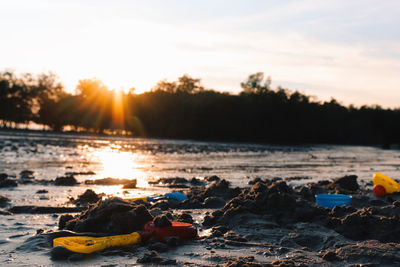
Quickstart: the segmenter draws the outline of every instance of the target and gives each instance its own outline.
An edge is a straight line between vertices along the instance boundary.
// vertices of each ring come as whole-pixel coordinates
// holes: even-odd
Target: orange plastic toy
[[[400,184],[391,178],[380,173],[375,173],[372,180],[374,185],[373,190],[374,194],[377,196],[383,196],[386,194],[391,194],[396,192],[400,192]]]

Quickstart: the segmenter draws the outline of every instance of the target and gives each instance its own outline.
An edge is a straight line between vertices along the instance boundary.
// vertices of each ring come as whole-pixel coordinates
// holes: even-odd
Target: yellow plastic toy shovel
[[[378,196],[383,196],[386,194],[391,194],[396,192],[400,192],[400,184],[391,178],[380,173],[375,173],[372,180],[374,185],[374,187],[373,192]]]
[[[72,236],[55,238],[53,241],[53,247],[58,246],[62,246],[73,252],[88,254],[106,249],[106,248],[136,244],[141,242],[141,237],[138,232],[134,232],[130,234],[120,235],[101,237],[79,236]]]

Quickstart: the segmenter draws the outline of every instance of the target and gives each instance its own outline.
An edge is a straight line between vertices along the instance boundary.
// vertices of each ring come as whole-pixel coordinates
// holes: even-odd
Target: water
[[[362,180],[371,178],[371,172],[378,171],[395,176],[400,168],[400,150],[384,150],[373,147],[349,146],[275,146],[184,141],[131,138],[99,137],[31,133],[0,133],[0,171],[18,176],[19,172],[26,169],[35,171],[35,177],[39,179],[53,179],[68,172],[80,172],[93,171],[96,175],[76,178],[93,179],[109,177],[120,178],[138,178],[140,186],[147,186],[147,181],[162,177],[178,176],[188,178],[205,176],[215,174],[229,180],[234,184],[241,186],[245,185],[247,177],[276,177],[307,176],[317,179],[331,178],[349,174],[357,174]]]
[[[92,188],[95,192],[124,197],[133,197],[167,192],[172,189],[150,186],[147,182],[163,177],[202,178],[213,174],[228,180],[235,186],[246,187],[249,180],[256,177],[264,178],[283,177],[300,177],[300,179],[289,179],[288,183],[304,183],[324,179],[329,179],[354,174],[358,176],[361,184],[371,181],[374,172],[381,172],[394,178],[400,178],[400,150],[385,150],[375,147],[317,145],[319,146],[281,146],[168,140],[132,138],[102,137],[33,133],[0,132],[0,172],[17,177],[22,170],[32,170],[36,179],[51,180],[70,172],[94,172],[92,175],[75,175],[81,185],[69,187],[47,185],[20,185],[15,188],[1,188],[0,194],[11,199],[11,205],[66,206],[70,197],[76,197],[88,188]],[[0,216],[0,250],[3,262],[13,262],[12,255],[5,256],[30,235],[35,234],[37,229],[56,230],[58,218],[51,215],[25,215]],[[126,190],[119,186],[86,186],[84,180],[103,178],[107,177],[118,178],[137,179],[139,188]],[[19,258],[13,254],[20,264],[25,264],[23,256]],[[38,194],[37,190],[48,190],[47,194]]]

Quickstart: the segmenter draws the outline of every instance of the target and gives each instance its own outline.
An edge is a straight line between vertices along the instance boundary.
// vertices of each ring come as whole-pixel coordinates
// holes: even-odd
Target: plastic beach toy
[[[182,193],[178,192],[169,192],[171,193],[167,193],[162,196],[157,196],[149,197],[151,196],[146,197],[130,198],[125,200],[135,201],[138,200],[142,200],[146,202],[150,202],[155,201],[162,199],[169,198],[177,200],[181,202],[188,199],[187,196]]]
[[[400,184],[391,178],[380,173],[375,173],[372,180],[374,185],[373,190],[374,194],[378,196],[383,196],[386,194],[391,194],[396,192],[400,192]]]
[[[106,249],[111,247],[132,245],[133,244],[137,244],[146,239],[152,236],[156,237],[160,241],[164,241],[165,237],[175,236],[182,240],[193,240],[198,239],[197,229],[192,224],[179,222],[172,222],[172,226],[160,227],[156,227],[152,221],[150,221],[143,226],[143,231],[140,235],[137,231],[130,234],[101,237],[83,236],[72,236],[60,237],[53,239],[53,247],[58,246],[62,246],[73,252],[88,254]]]
[[[96,251],[100,251],[110,247],[123,246],[141,243],[141,238],[140,233],[134,232],[130,234],[100,237],[80,236],[75,236],[61,237],[53,239],[53,246],[62,246],[69,250],[73,252],[88,254],[92,253]]]
[[[316,198],[317,205],[331,209],[335,206],[341,206],[345,205],[346,206],[350,205],[351,201],[351,196],[349,196],[342,194],[318,194],[317,193]]]
[[[171,226],[161,227],[156,227],[154,223],[150,222],[146,223],[143,227],[143,232],[152,232],[155,237],[160,241],[163,241],[166,237],[175,236],[179,238],[181,240],[193,240],[198,239],[198,235],[197,230],[192,224],[180,222],[176,222],[174,221]]]

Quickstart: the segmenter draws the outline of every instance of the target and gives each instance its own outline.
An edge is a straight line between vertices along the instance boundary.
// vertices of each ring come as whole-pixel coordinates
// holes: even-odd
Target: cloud
[[[49,69],[57,72],[70,88],[74,87],[79,79],[96,76],[112,87],[137,87],[138,92],[151,88],[157,81],[165,78],[174,79],[185,73],[201,78],[205,86],[238,93],[240,84],[249,74],[261,71],[272,76],[273,82],[319,96],[320,99],[329,99],[331,95],[347,104],[377,103],[386,106],[398,106],[395,100],[400,99],[398,71],[400,66],[400,39],[397,27],[400,23],[400,19],[397,15],[400,5],[398,1],[322,1],[235,1],[228,6],[221,1],[179,5],[176,1],[146,3],[138,1],[117,1],[112,4],[107,1],[18,1],[2,1],[0,5],[0,22],[10,26],[3,28],[3,36],[8,36],[0,44],[1,68],[12,67],[18,70],[36,72]],[[213,8],[206,16],[202,11]]]

